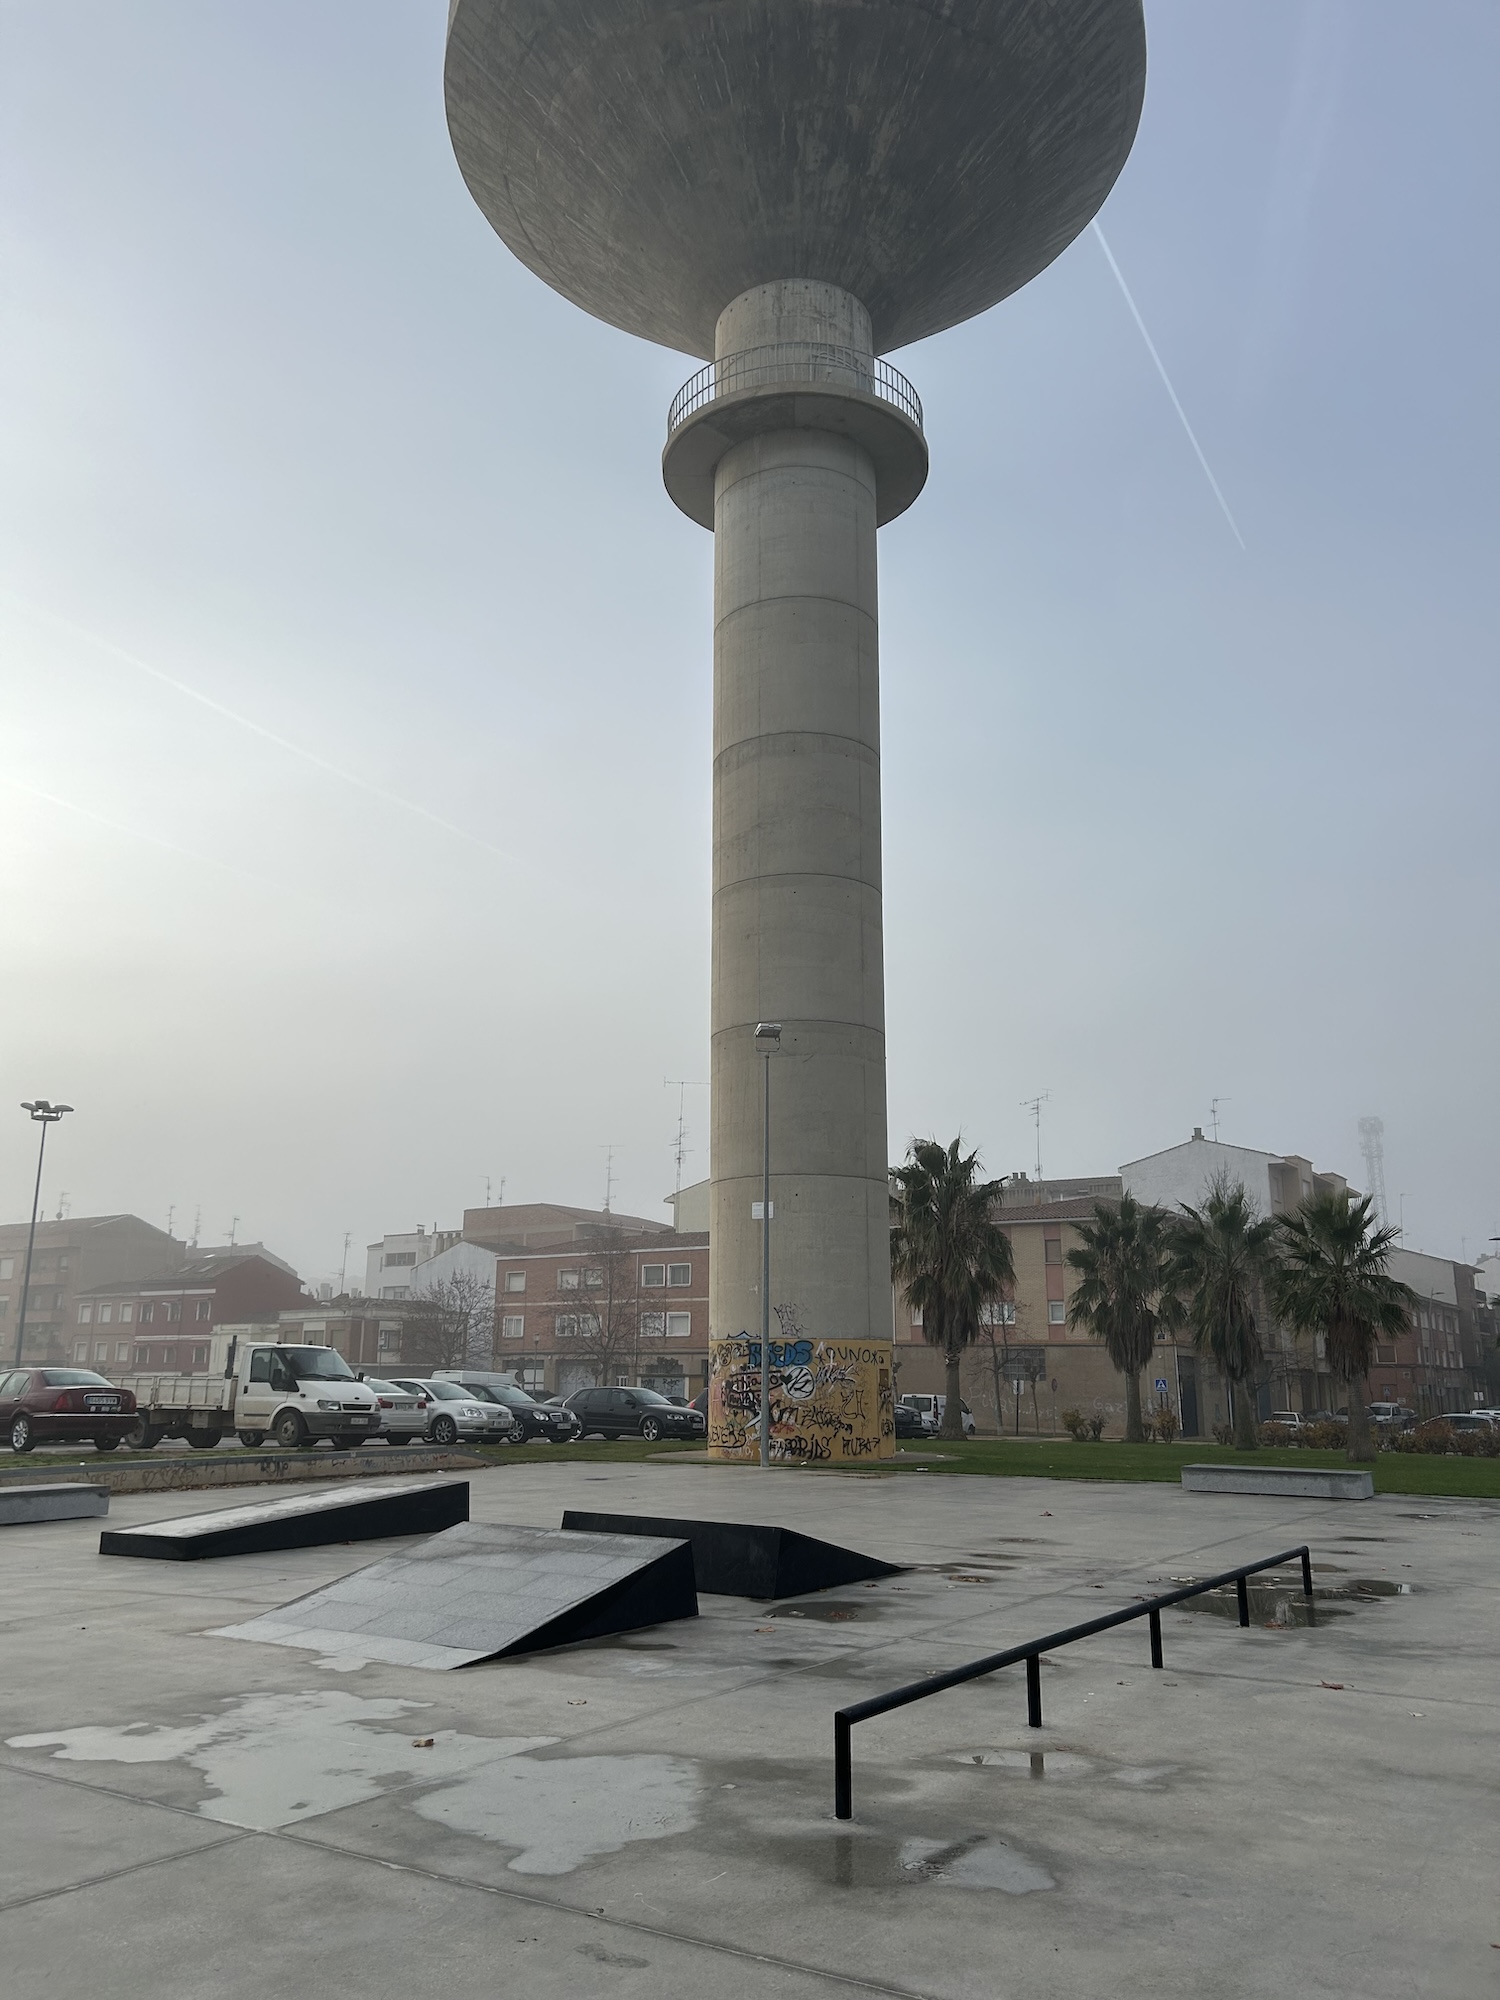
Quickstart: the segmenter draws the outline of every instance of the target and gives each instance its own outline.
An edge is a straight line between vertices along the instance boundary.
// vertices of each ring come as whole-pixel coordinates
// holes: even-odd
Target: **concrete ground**
[[[101,1558],[88,1521],[0,1530],[0,1964],[10,2000],[80,1996],[444,1996],[919,1995],[938,2000],[1212,2000],[1212,1996],[1459,2000],[1494,1992],[1500,1961],[1494,1858],[1500,1706],[1495,1677],[1499,1506],[1461,1501],[1334,1503],[1190,1496],[1168,1487],[591,1463],[576,1454],[472,1474],[473,1518],[557,1526],[563,1506],[787,1522],[916,1566],[904,1576],[776,1606],[705,1597],[699,1619],[524,1661],[430,1674],[205,1636],[365,1564],[398,1544],[368,1544],[183,1565]],[[1252,1630],[1204,1609],[1164,1614],[1166,1672],[1150,1672],[1143,1623],[1062,1650],[1043,1667],[1044,1730],[1026,1728],[1023,1680],[1014,1668],[855,1729],[855,1821],[832,1820],[831,1715],[835,1706],[1123,1604],[1165,1580],[1206,1574],[1306,1539],[1323,1587],[1411,1586],[1326,1600],[1315,1629],[1286,1626],[1297,1592],[1258,1594]],[[246,1500],[236,1494],[117,1497],[115,1526]]]

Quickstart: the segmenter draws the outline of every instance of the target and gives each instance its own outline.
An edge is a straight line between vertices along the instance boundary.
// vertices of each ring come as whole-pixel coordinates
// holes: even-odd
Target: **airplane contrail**
[[[1211,469],[1120,268],[1109,246],[1096,217],[1091,226],[1137,326],[1200,464],[1229,525],[1242,550],[1247,546],[1220,486]]]
[[[62,810],[90,821],[115,833],[153,845],[202,865],[221,870],[281,896],[288,894],[287,886],[233,864],[193,850],[142,829],[116,821],[94,810],[52,793],[23,780],[8,777],[5,781],[14,789]]]
[[[415,801],[380,786],[242,714],[111,641],[22,599],[9,599],[23,612],[96,648],[251,733],[345,783],[426,820],[450,834],[508,862],[515,858],[489,841]]]

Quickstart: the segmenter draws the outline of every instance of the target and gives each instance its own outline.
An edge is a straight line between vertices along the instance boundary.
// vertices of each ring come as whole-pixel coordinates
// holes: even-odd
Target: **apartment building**
[[[60,1358],[108,1372],[124,1369],[181,1372],[202,1370],[209,1367],[214,1333],[221,1324],[275,1320],[284,1307],[294,1306],[305,1298],[300,1281],[279,1259],[274,1262],[256,1252],[230,1249],[207,1255],[188,1256],[176,1270],[128,1280],[113,1279],[78,1294],[68,1353]]]
[[[108,1281],[124,1282],[176,1267],[188,1253],[184,1243],[132,1214],[115,1214],[37,1222],[23,1360],[35,1363],[64,1363],[71,1357],[79,1296]],[[0,1226],[0,1354],[10,1361],[15,1352],[29,1222]]]

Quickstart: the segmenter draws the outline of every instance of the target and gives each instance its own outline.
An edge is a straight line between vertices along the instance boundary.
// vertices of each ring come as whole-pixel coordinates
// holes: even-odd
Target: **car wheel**
[[[101,1452],[109,1452],[118,1449],[122,1439],[117,1435],[108,1437],[98,1437],[94,1439],[95,1450]]]
[[[24,1413],[20,1413],[13,1420],[10,1437],[12,1451],[19,1453],[31,1452],[35,1445],[34,1431],[30,1418]]]
[[[131,1450],[148,1450],[153,1448],[159,1440],[161,1433],[153,1428],[142,1415],[138,1417],[124,1435],[123,1441]]]
[[[265,1434],[259,1431],[249,1430],[242,1430],[236,1433],[240,1444],[249,1449],[258,1449],[263,1443]]]
[[[456,1422],[451,1416],[443,1415],[434,1419],[431,1428],[433,1442],[445,1447],[450,1447],[457,1443],[458,1435]]]
[[[661,1428],[657,1419],[647,1418],[641,1423],[640,1434],[643,1440],[650,1442],[656,1442],[661,1437]]]
[[[211,1450],[217,1448],[221,1440],[222,1433],[218,1431],[207,1431],[196,1429],[189,1429],[186,1435],[189,1448],[200,1451]]]
[[[303,1419],[297,1411],[287,1411],[278,1417],[272,1427],[272,1434],[279,1445],[285,1448],[295,1448],[310,1443]]]

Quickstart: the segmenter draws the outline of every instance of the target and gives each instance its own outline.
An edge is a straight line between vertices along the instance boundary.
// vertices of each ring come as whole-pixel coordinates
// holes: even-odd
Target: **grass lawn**
[[[961,1445],[933,1439],[930,1449],[944,1458],[897,1460],[897,1470],[1089,1480],[1178,1482],[1183,1464],[1216,1462],[1344,1468],[1349,1464],[1343,1453],[1268,1447],[1244,1455],[1233,1448],[1195,1440],[1171,1445],[1109,1442],[1077,1444],[1067,1438],[1040,1441],[975,1439]],[[1377,1493],[1500,1499],[1500,1460],[1381,1452],[1371,1468]]]

